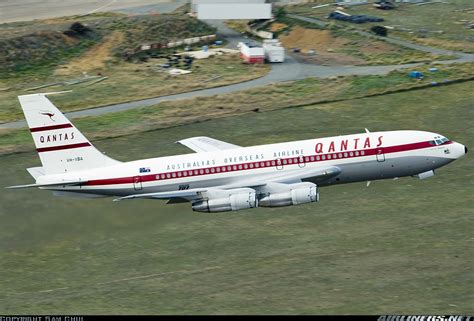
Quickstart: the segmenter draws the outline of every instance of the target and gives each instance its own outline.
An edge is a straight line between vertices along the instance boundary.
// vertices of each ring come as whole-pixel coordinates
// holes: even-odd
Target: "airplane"
[[[434,176],[434,170],[466,155],[468,148],[439,134],[423,131],[407,130],[372,132],[366,129],[364,133],[247,147],[239,146],[208,137],[193,137],[177,141],[196,153],[123,162],[118,161],[102,154],[51,102],[46,96],[55,93],[37,93],[18,97],[35,144],[42,166],[26,169],[35,180],[34,184],[12,186],[8,188],[24,188],[35,187],[52,191],[55,195],[92,198],[101,197],[115,197],[114,201],[134,199],[164,199],[171,203],[190,202],[193,210],[200,212],[225,212],[260,207],[277,207],[319,202],[319,188],[330,185],[412,176],[422,179]]]

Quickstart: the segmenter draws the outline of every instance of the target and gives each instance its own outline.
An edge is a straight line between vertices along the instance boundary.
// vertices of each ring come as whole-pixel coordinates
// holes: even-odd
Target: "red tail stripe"
[[[37,132],[51,130],[67,128],[73,127],[71,123],[66,123],[68,124],[61,124],[57,125],[47,126],[40,127],[30,128],[30,132]]]
[[[250,163],[232,164],[206,168],[190,169],[179,171],[155,174],[141,175],[135,176],[140,178],[140,182],[146,182],[190,177],[224,173],[273,167],[277,166],[278,160],[273,159],[271,160],[259,161]],[[338,159],[344,159],[371,156],[379,154],[387,154],[434,147],[429,141],[416,143],[385,147],[381,147],[370,149],[351,151],[343,151],[331,153],[310,155],[301,155],[305,158],[305,163],[320,162],[328,161]],[[99,185],[130,184],[134,183],[134,177],[122,177],[120,178],[115,178],[92,180],[88,181],[85,185],[94,186]],[[280,162],[286,162],[282,166],[296,165],[299,157],[293,157],[280,159]],[[192,175],[188,174],[184,175],[184,172],[188,173],[192,171]],[[450,144],[453,142],[448,142],[444,144]],[[288,159],[292,159],[290,164]],[[196,170],[199,174],[194,174]],[[258,163],[258,167],[254,165]],[[263,163],[265,165],[259,165]]]
[[[84,142],[86,143],[71,144],[67,145],[55,146],[51,147],[39,148],[37,150],[38,153],[43,152],[55,151],[60,150],[71,149],[85,147],[91,146],[92,145],[88,142]]]

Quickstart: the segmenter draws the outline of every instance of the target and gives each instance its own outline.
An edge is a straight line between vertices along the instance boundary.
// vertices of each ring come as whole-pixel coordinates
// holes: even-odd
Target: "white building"
[[[264,0],[192,0],[191,8],[192,12],[197,13],[198,19],[207,20],[219,19],[221,20],[244,19],[248,20],[259,19],[271,19],[271,15],[272,5]]]

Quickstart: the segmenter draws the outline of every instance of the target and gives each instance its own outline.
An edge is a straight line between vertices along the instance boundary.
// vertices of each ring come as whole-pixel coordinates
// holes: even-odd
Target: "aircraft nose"
[[[468,151],[468,150],[467,146],[464,146],[465,152],[466,155]]]

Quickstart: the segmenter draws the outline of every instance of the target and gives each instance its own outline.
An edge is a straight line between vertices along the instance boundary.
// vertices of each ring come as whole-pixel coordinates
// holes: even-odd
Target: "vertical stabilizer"
[[[118,163],[118,161],[114,160],[103,154],[92,145],[87,139],[51,102],[44,94],[38,94],[24,95],[18,97],[40,158],[43,166],[44,175],[78,171],[108,166]]]

